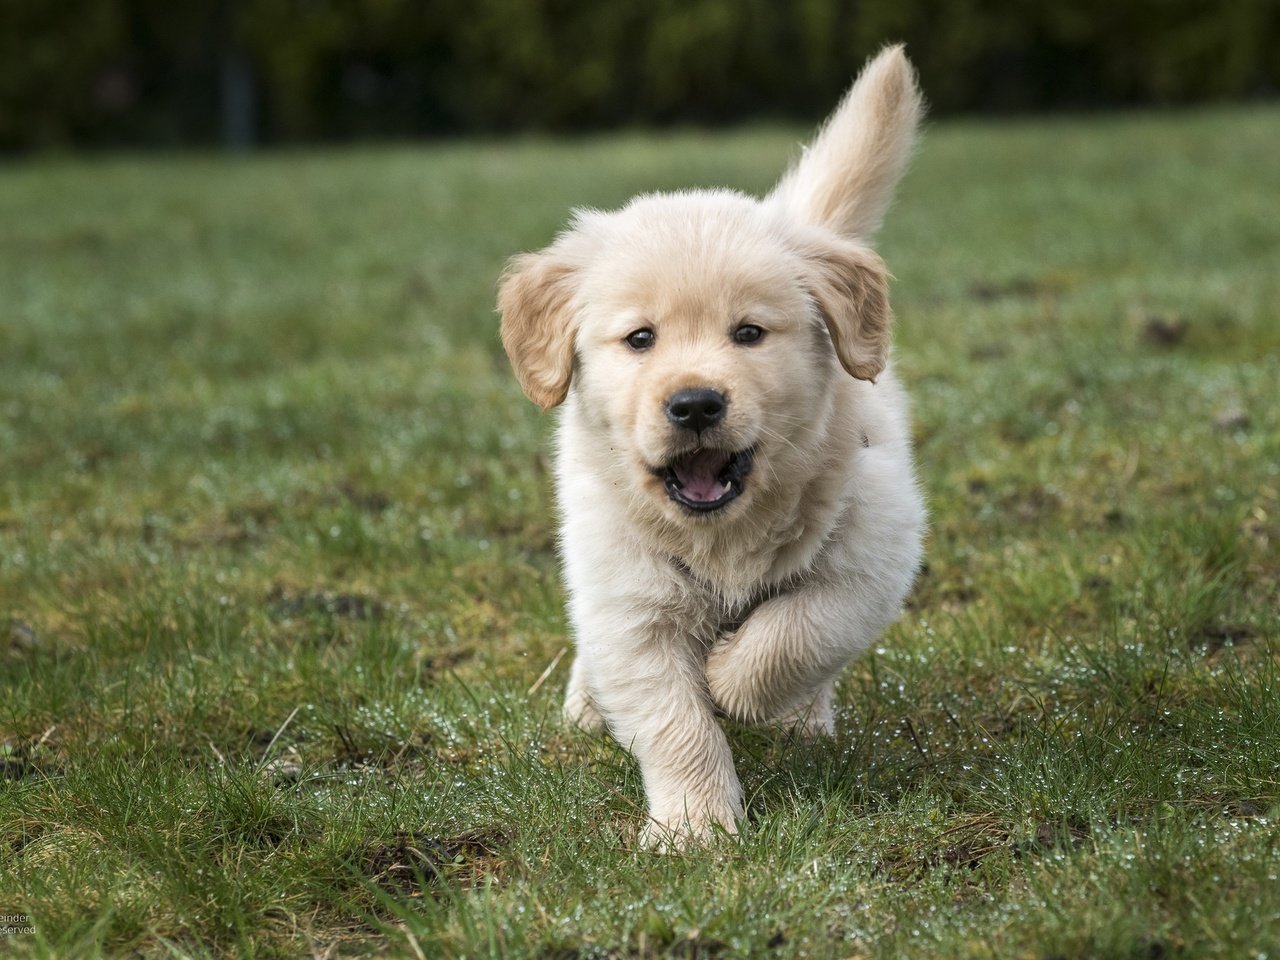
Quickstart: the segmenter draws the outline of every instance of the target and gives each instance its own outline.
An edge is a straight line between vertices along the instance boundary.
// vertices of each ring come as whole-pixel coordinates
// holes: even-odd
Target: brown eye
[[[656,336],[653,330],[647,328],[643,328],[633,332],[626,337],[625,341],[631,349],[638,352],[646,350],[652,347],[656,340]]]
[[[732,337],[735,342],[741,344],[753,344],[761,340],[765,333],[761,327],[751,324],[744,324],[737,327],[733,332]]]

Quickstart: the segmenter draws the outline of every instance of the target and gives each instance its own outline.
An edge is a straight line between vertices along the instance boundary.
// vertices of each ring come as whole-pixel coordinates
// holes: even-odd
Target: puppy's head
[[[889,324],[885,271],[878,257],[863,245],[822,229],[794,224],[767,205],[728,191],[644,197],[615,214],[586,214],[548,250],[515,260],[500,289],[503,341],[527,395],[546,409],[559,403],[573,390],[578,415],[599,449],[594,452],[616,466],[635,494],[661,502],[674,517],[712,517],[747,508],[756,490],[800,480],[796,473],[811,471],[828,424],[832,378],[847,375],[874,381],[887,360]]]
[[[802,486],[822,465],[835,377],[847,376],[873,382],[887,363],[890,320],[885,269],[862,239],[875,227],[904,164],[921,107],[909,66],[897,48],[885,52],[867,68],[804,158],[762,202],[725,190],[641,197],[616,213],[583,212],[550,248],[512,260],[499,290],[503,342],[526,394],[546,410],[574,395],[574,416],[584,425],[593,458],[621,491],[680,520],[709,520],[746,512],[769,491]]]

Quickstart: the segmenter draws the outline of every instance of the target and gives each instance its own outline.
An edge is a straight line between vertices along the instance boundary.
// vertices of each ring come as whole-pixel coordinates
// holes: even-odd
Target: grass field
[[[498,346],[492,293],[505,255],[545,244],[573,205],[616,206],[637,190],[719,184],[764,190],[792,154],[801,130],[281,153],[242,159],[194,156],[49,160],[0,167],[0,928],[5,955],[535,957],[550,960],[656,957],[1094,958],[1277,957],[1280,943],[1280,114],[1274,107],[1175,115],[934,126],[880,244],[895,276],[899,371],[915,397],[919,460],[933,515],[927,566],[902,621],[843,677],[837,738],[809,747],[771,730],[732,729],[751,814],[741,837],[677,857],[637,849],[643,797],[635,764],[613,743],[561,730],[557,714],[568,662],[545,453],[550,425],[521,396]]]

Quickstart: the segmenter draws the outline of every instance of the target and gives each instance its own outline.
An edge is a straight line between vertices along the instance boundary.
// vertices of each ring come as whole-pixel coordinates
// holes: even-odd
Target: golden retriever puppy
[[[561,405],[555,475],[562,520],[561,541],[576,650],[564,710],[569,721],[590,729],[605,727],[638,758],[651,817],[641,837],[647,844],[678,845],[720,828],[732,832],[743,813],[742,790],[717,712],[745,722],[786,724],[809,734],[831,733],[833,687],[839,672],[896,618],[919,565],[925,512],[913,472],[906,398],[889,369],[890,319],[885,265],[868,245],[909,158],[923,106],[912,69],[899,46],[872,59],[799,162],[762,201],[726,189],[639,196],[618,212],[581,211],[549,248],[513,258],[499,288],[502,340],[524,392],[545,410]]]

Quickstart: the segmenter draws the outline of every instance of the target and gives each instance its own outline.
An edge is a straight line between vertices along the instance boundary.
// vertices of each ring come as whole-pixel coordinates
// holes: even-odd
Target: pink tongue
[[[728,485],[717,479],[729,461],[729,455],[719,451],[702,450],[694,453],[676,462],[672,468],[681,485],[681,493],[689,500],[699,502],[710,502],[720,499],[728,490]]]

